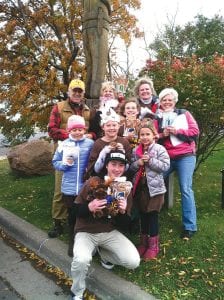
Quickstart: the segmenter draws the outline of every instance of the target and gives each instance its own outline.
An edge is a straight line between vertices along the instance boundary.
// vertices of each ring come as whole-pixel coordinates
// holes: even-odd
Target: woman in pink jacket
[[[196,140],[199,134],[199,129],[197,123],[189,111],[182,109],[178,109],[175,107],[178,100],[178,94],[176,90],[172,88],[166,88],[159,93],[160,109],[157,115],[156,125],[159,135],[159,141],[166,149],[170,157],[170,168],[164,175],[166,178],[171,172],[176,171],[178,177],[181,195],[182,207],[182,215],[183,231],[180,238],[188,239],[192,237],[197,230],[197,224],[196,209],[194,195],[192,188],[192,182],[196,161]]]

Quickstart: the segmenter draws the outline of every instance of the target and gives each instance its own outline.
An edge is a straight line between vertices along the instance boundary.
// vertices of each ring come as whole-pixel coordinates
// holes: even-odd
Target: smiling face
[[[109,100],[112,99],[116,98],[115,97],[114,90],[111,88],[108,87],[106,88],[102,91],[102,97],[103,97]]]
[[[73,88],[75,89],[69,89],[68,91],[68,95],[71,102],[76,103],[80,103],[84,97],[84,91],[82,89],[78,88]]]
[[[145,148],[150,145],[154,142],[155,136],[153,132],[150,128],[141,128],[139,135],[140,144],[141,143],[142,143],[144,147]]]
[[[166,112],[173,111],[175,107],[176,103],[173,96],[174,95],[168,94],[164,96],[160,101],[160,106],[162,110]]]
[[[150,85],[146,83],[142,84],[141,84],[139,88],[139,98],[143,100],[146,100],[151,98],[152,96],[152,91]]]
[[[86,130],[84,129],[86,128],[74,128],[70,130],[70,133],[72,137],[73,138],[77,140],[78,140],[82,139],[84,135]]]
[[[109,161],[106,167],[107,171],[107,175],[112,178],[114,178],[121,177],[125,171],[125,164],[122,162],[118,160],[113,160]]]
[[[112,140],[116,138],[118,134],[118,131],[120,126],[118,122],[113,121],[109,121],[105,123],[102,127],[104,131],[104,135],[107,139]]]
[[[126,117],[131,119],[136,118],[139,112],[138,111],[137,104],[134,102],[128,102],[126,105],[125,103],[124,114]]]

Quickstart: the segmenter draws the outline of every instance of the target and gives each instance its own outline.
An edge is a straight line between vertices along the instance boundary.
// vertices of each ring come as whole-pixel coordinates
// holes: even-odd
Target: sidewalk
[[[70,276],[70,270],[71,258],[67,256],[67,244],[57,239],[49,239],[46,232],[39,229],[8,211],[0,207],[0,225],[10,236],[30,249],[53,265],[57,266],[69,276]],[[154,297],[140,289],[139,287],[119,277],[112,272],[104,269],[100,266],[93,262],[90,267],[87,279],[87,288],[101,299],[104,300],[135,300],[151,300],[155,299]]]

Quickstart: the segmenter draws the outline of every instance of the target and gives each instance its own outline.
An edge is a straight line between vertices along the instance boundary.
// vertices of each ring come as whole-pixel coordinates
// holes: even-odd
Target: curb
[[[58,239],[48,239],[47,233],[37,228],[33,225],[22,219],[10,212],[0,207],[0,225],[11,237],[20,242],[25,246],[47,261],[51,264],[58,267],[69,276],[70,272],[71,259],[67,255],[67,244]],[[86,281],[87,287],[88,289],[101,299],[110,300],[154,300],[156,298],[142,290],[138,286],[127,281],[119,277],[110,271],[106,270],[92,261]]]

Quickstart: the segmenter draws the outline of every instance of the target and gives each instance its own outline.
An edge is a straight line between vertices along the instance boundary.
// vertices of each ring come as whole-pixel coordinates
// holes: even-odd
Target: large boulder
[[[53,144],[47,141],[42,139],[43,140],[35,140],[24,143],[11,148],[8,153],[7,156],[11,169],[22,175],[44,175],[52,173],[54,170],[52,164],[52,158],[54,149]]]

